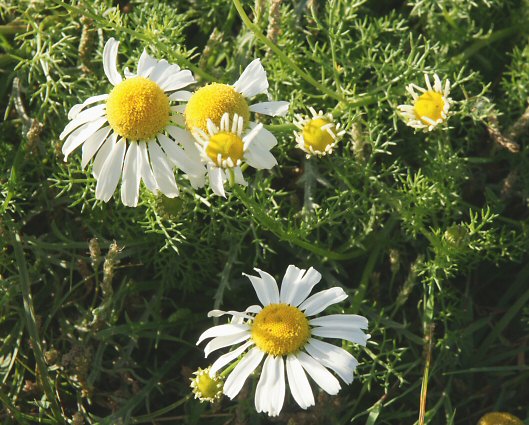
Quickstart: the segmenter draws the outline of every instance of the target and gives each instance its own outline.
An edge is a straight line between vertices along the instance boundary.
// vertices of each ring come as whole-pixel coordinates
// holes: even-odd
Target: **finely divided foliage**
[[[0,423],[5,424],[127,424],[144,423],[233,424],[402,424],[474,424],[491,409],[510,413],[487,416],[528,420],[527,387],[528,281],[529,166],[526,146],[529,141],[529,9],[525,0],[337,0],[77,1],[6,0],[0,4],[0,165],[0,235],[5,244],[0,252]],[[310,288],[293,292],[269,284],[304,268]],[[341,300],[314,314],[306,303],[319,292]],[[209,329],[237,330],[231,337]],[[225,103],[210,102],[221,91]],[[213,338],[196,347],[198,337]]]

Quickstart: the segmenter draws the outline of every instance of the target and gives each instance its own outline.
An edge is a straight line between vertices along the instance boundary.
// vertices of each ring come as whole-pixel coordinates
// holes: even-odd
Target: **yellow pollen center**
[[[236,166],[238,161],[242,159],[244,151],[244,141],[236,134],[228,132],[219,132],[211,137],[206,149],[206,153],[211,160],[219,167],[225,166]],[[228,161],[228,159],[231,159],[232,164],[227,164],[223,161]],[[220,162],[219,159],[219,154],[220,156]]]
[[[220,122],[223,115],[227,112],[232,120],[235,113],[243,118],[245,124],[248,122],[250,115],[249,107],[244,97],[229,85],[217,83],[212,83],[201,88],[194,93],[188,102],[185,111],[186,126],[190,130],[197,128],[207,131],[207,122],[208,118],[212,120],[215,125],[220,126]]]
[[[251,332],[252,338],[258,348],[265,352],[274,356],[281,356],[293,353],[299,351],[305,344],[310,336],[310,328],[308,320],[304,314],[297,308],[286,304],[270,304],[258,313],[252,325]]]
[[[414,110],[417,117],[422,122],[428,126],[432,123],[427,121],[422,117],[426,117],[435,122],[436,122],[440,119],[444,119],[442,115],[445,104],[442,94],[432,91],[428,91],[420,96],[415,102],[414,106]]]
[[[163,130],[169,121],[170,113],[170,105],[169,98],[159,86],[153,81],[143,77],[135,77],[124,80],[113,88],[106,102],[107,119],[112,129],[121,136],[130,140],[148,140]]]
[[[331,122],[323,118],[316,118],[311,120],[304,126],[302,132],[306,150],[312,149],[317,152],[325,152],[327,146],[331,145],[335,140],[331,134],[325,129],[322,130],[322,127],[327,125]],[[336,132],[335,126],[333,124],[330,128],[331,132]]]
[[[199,375],[197,382],[197,388],[199,392],[203,398],[215,398],[219,391],[222,387],[222,382],[217,381],[213,379],[206,373]]]

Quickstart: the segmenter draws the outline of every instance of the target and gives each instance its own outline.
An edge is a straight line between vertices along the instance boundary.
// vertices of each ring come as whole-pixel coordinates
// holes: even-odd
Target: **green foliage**
[[[426,424],[470,424],[489,410],[509,411],[528,421],[527,333],[529,329],[528,206],[529,186],[528,125],[516,132],[529,100],[529,5],[527,0],[414,0],[244,1],[242,17],[239,2],[186,0],[133,2],[40,0],[6,1],[0,5],[0,110],[5,119],[0,125],[0,234],[4,242],[0,252],[0,419],[4,424],[57,423],[115,424],[119,423],[264,424],[270,420],[254,412],[251,382],[248,396],[209,407],[191,399],[188,379],[193,371],[208,364],[194,341],[211,323],[205,313],[214,308],[239,310],[256,302],[250,284],[241,274],[258,267],[280,278],[288,265],[313,266],[324,274],[321,286],[343,286],[351,301],[335,312],[360,313],[369,318],[372,338],[365,350],[349,344],[342,346],[361,360],[356,381],[333,398],[318,393],[317,406],[303,413],[288,399],[279,424],[351,423],[383,424],[418,423],[419,405],[426,403]],[[95,199],[95,182],[89,167],[84,171],[77,151],[64,163],[59,138],[71,106],[110,89],[102,68],[102,48],[109,36],[120,40],[119,67],[134,69],[142,50],[193,71],[201,84],[217,80],[231,85],[251,59],[261,57],[269,78],[271,99],[291,101],[290,114],[284,119],[259,118],[279,139],[273,152],[280,164],[269,171],[245,171],[249,186],[230,189],[226,199],[215,196],[209,188],[194,190],[180,177],[181,197],[172,200],[142,188],[138,208],[123,207],[117,195],[106,204]],[[407,128],[396,107],[411,101],[404,87],[411,83],[423,86],[424,72],[451,79],[453,104],[448,122],[428,133]],[[332,156],[307,159],[296,146],[291,123],[295,113],[306,114],[309,107],[332,113],[348,132]],[[503,148],[490,132],[493,125],[518,148],[518,152]],[[428,380],[426,399],[420,392]]]

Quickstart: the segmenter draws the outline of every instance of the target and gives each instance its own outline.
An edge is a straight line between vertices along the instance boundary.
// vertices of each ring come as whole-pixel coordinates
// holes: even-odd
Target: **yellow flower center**
[[[170,111],[170,105],[169,98],[159,86],[153,81],[143,77],[135,77],[124,80],[113,88],[106,102],[107,119],[112,129],[121,136],[130,140],[148,140],[163,130],[169,121]]]
[[[215,380],[210,377],[208,373],[202,373],[197,376],[196,381],[196,386],[197,392],[202,398],[207,399],[212,399],[216,398],[222,388],[222,382],[218,380]]]
[[[209,158],[219,167],[225,166],[236,166],[238,161],[242,159],[244,151],[244,142],[238,135],[230,132],[219,132],[211,137],[206,149],[206,152]],[[231,158],[232,165],[224,162],[227,161]]]
[[[252,325],[251,334],[253,340],[258,348],[265,352],[274,356],[282,356],[299,351],[305,344],[310,336],[310,328],[308,320],[304,314],[297,308],[286,304],[270,304],[258,313]]]
[[[201,88],[194,93],[188,102],[185,111],[185,117],[187,128],[190,130],[197,128],[207,131],[207,122],[208,118],[212,120],[215,125],[219,126],[223,114],[228,112],[231,120],[235,113],[242,117],[245,124],[249,119],[250,113],[248,105],[244,97],[229,85],[217,83],[212,83]]]
[[[327,125],[331,122],[326,119],[322,118],[316,118],[311,120],[304,126],[302,131],[305,148],[309,151],[311,146],[313,151],[320,152],[325,152],[327,146],[331,145],[335,140],[331,134],[326,129],[322,130],[322,127]],[[333,124],[329,129],[335,133],[336,130]]]
[[[415,102],[414,106],[414,110],[417,117],[426,125],[430,125],[431,123],[423,119],[424,116],[435,122],[438,120],[443,118],[442,114],[445,104],[442,94],[432,91],[428,91],[420,96]]]
[[[508,413],[502,412],[492,412],[485,415],[479,420],[478,425],[523,425],[523,423],[520,419],[515,416]]]

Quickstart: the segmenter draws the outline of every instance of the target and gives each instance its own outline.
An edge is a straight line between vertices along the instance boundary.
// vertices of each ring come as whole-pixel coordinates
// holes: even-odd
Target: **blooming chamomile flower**
[[[222,395],[223,382],[224,382],[223,378],[217,374],[210,374],[211,366],[204,369],[200,368],[193,373],[196,377],[190,378],[191,382],[190,386],[195,396],[195,400],[197,397],[201,402],[206,401],[212,403],[221,399]]]
[[[138,64],[137,75],[127,71],[125,80],[118,72],[116,66],[119,43],[111,37],[104,46],[103,63],[105,74],[114,87],[110,93],[91,97],[83,102],[72,107],[68,115],[70,121],[59,137],[64,141],[62,149],[66,161],[69,154],[82,144],[82,168],[95,156],[92,172],[97,181],[96,198],[107,202],[114,192],[121,176],[121,198],[124,205],[136,206],[138,202],[140,179],[153,192],[160,191],[169,197],[175,197],[179,192],[173,171],[174,165],[186,173],[195,188],[204,184],[205,169],[201,161],[199,153],[190,134],[175,125],[184,122],[171,103],[189,97],[190,93],[181,89],[195,82],[190,71],[180,69],[178,65],[170,65],[164,60],[158,61],[143,51]]]
[[[443,88],[442,83],[437,74],[434,74],[434,83],[433,88],[430,82],[429,76],[425,74],[426,89],[410,83],[406,88],[413,98],[413,105],[399,105],[398,108],[403,114],[408,126],[418,129],[432,130],[439,124],[446,120],[451,103],[451,99],[448,97],[450,92],[450,80],[446,80]],[[416,93],[416,89],[420,94]]]
[[[266,115],[275,116],[283,116],[288,112],[289,102],[283,101],[271,101],[254,103],[250,105],[248,99],[260,94],[266,94],[269,86],[266,73],[259,59],[255,59],[248,65],[239,78],[233,85],[218,83],[212,83],[200,88],[186,99],[188,104],[180,105],[178,110],[184,113],[186,126],[191,131],[198,128],[205,132],[208,131],[208,120],[212,121],[216,126],[220,126],[221,120],[226,112],[232,120],[235,114],[242,118],[245,126],[253,126],[250,122],[250,112],[255,112]],[[268,130],[260,131],[260,137],[267,138],[274,137]]]
[[[345,130],[340,130],[340,123],[334,123],[333,117],[330,113],[324,115],[322,111],[317,112],[311,107],[308,108],[312,116],[304,116],[296,113],[295,125],[301,130],[294,132],[298,147],[306,152],[307,159],[312,155],[323,156],[331,153],[338,142],[345,134]]]
[[[240,165],[247,164],[257,169],[270,169],[278,163],[269,150],[277,144],[277,140],[259,124],[255,125],[249,130],[245,130],[243,117],[235,113],[230,124],[229,112],[225,112],[221,119],[219,128],[211,119],[207,120],[207,133],[199,128],[195,128],[192,132],[200,146],[201,153],[207,166],[210,185],[215,194],[225,197],[224,183],[231,178],[231,173],[233,173],[234,182],[239,184],[246,185]]]
[[[313,288],[321,280],[321,274],[313,268],[306,270],[291,265],[287,268],[280,291],[274,278],[266,272],[256,269],[260,276],[248,276],[262,305],[252,305],[243,312],[213,310],[207,316],[217,317],[227,314],[233,317],[233,322],[212,327],[202,334],[197,343],[213,338],[205,347],[205,355],[224,347],[242,344],[230,352],[219,357],[211,366],[210,373],[214,373],[241,357],[225,381],[223,393],[232,399],[238,394],[247,378],[265,359],[256,389],[255,400],[256,410],[274,416],[279,415],[284,402],[286,386],[285,373],[294,400],[304,409],[314,404],[314,398],[307,374],[328,394],[335,395],[340,389],[340,383],[328,369],[332,370],[347,383],[353,382],[353,374],[358,364],[357,360],[346,350],[323,341],[319,338],[333,338],[342,339],[365,346],[369,336],[361,330],[367,328],[368,322],[365,317],[351,314],[335,314],[319,317],[314,317],[331,305],[345,300],[347,296],[342,288],[335,287],[309,295]]]

